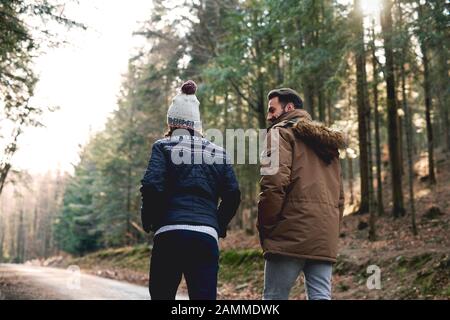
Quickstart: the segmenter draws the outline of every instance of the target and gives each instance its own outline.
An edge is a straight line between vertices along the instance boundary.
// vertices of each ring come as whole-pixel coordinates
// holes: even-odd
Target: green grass
[[[233,280],[238,278],[244,281],[253,279],[256,273],[263,271],[264,263],[262,252],[258,250],[248,249],[250,250],[231,250],[223,251],[220,256],[220,265],[219,276],[220,280],[227,281]]]
[[[264,259],[260,250],[249,249],[245,250],[228,250],[221,252],[220,259],[220,265],[218,279],[219,285],[224,284],[233,284],[237,290],[249,287],[259,292],[262,291],[264,275]]]
[[[102,267],[127,269],[139,272],[148,273],[149,264],[150,250],[148,245],[138,245],[132,247],[112,248],[99,251],[92,253],[80,258],[75,258],[69,262],[72,264],[76,264],[86,268]]]

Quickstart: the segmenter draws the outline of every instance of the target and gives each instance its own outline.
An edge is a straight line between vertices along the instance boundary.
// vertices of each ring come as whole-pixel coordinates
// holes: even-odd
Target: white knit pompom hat
[[[167,117],[167,122],[169,126],[178,128],[191,129],[201,132],[202,129],[202,125],[200,117],[199,107],[200,103],[195,95],[196,89],[197,91],[197,86],[194,81],[189,80],[183,84],[181,88],[181,92],[175,96],[168,110]]]

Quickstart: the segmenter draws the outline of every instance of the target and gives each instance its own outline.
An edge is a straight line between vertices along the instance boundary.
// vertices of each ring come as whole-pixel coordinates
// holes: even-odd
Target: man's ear
[[[295,107],[293,103],[289,102],[289,104],[288,102],[285,108],[286,112],[289,112],[295,109]]]

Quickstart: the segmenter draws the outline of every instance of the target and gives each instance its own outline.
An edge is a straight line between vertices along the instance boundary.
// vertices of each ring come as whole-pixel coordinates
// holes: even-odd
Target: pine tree
[[[388,128],[389,156],[391,168],[390,167],[391,175],[393,207],[393,213],[394,217],[403,216],[405,212],[404,208],[402,186],[401,164],[399,140],[400,140],[398,114],[395,88],[394,63],[393,42],[392,37],[393,27],[391,10],[392,8],[392,0],[383,0],[383,9],[381,13],[381,20],[382,32],[384,43],[384,49],[386,61],[385,74],[387,94]]]

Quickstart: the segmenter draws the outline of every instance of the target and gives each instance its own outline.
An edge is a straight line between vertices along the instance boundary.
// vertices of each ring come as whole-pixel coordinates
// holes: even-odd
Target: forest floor
[[[389,211],[391,206],[389,202],[388,185],[384,188],[386,192],[384,196],[387,201],[385,214],[377,219],[377,241],[368,241],[368,215],[346,215],[339,240],[340,253],[333,274],[333,299],[450,299],[450,215],[449,211],[450,195],[450,160],[439,154],[436,159],[438,184],[430,188],[426,178],[426,156],[422,157],[415,165],[416,178],[415,185],[415,199],[418,235],[414,236],[411,230],[411,217],[408,210],[406,216],[394,219]],[[264,263],[257,236],[248,234],[244,231],[230,231],[226,239],[221,241],[221,250],[218,295],[219,299],[261,299],[263,284]],[[138,246],[103,250],[80,258],[56,257],[42,261],[31,261],[30,264],[35,264],[62,267],[77,265],[85,271],[99,276],[146,285],[148,277],[150,249],[144,245]],[[373,275],[367,270],[370,265],[378,266],[381,278],[381,289],[369,289],[367,285]],[[301,276],[291,293],[291,299],[305,299],[304,282]],[[179,291],[186,291],[184,280]],[[408,209],[409,197],[405,196],[405,204]],[[405,184],[404,193],[408,190]]]

